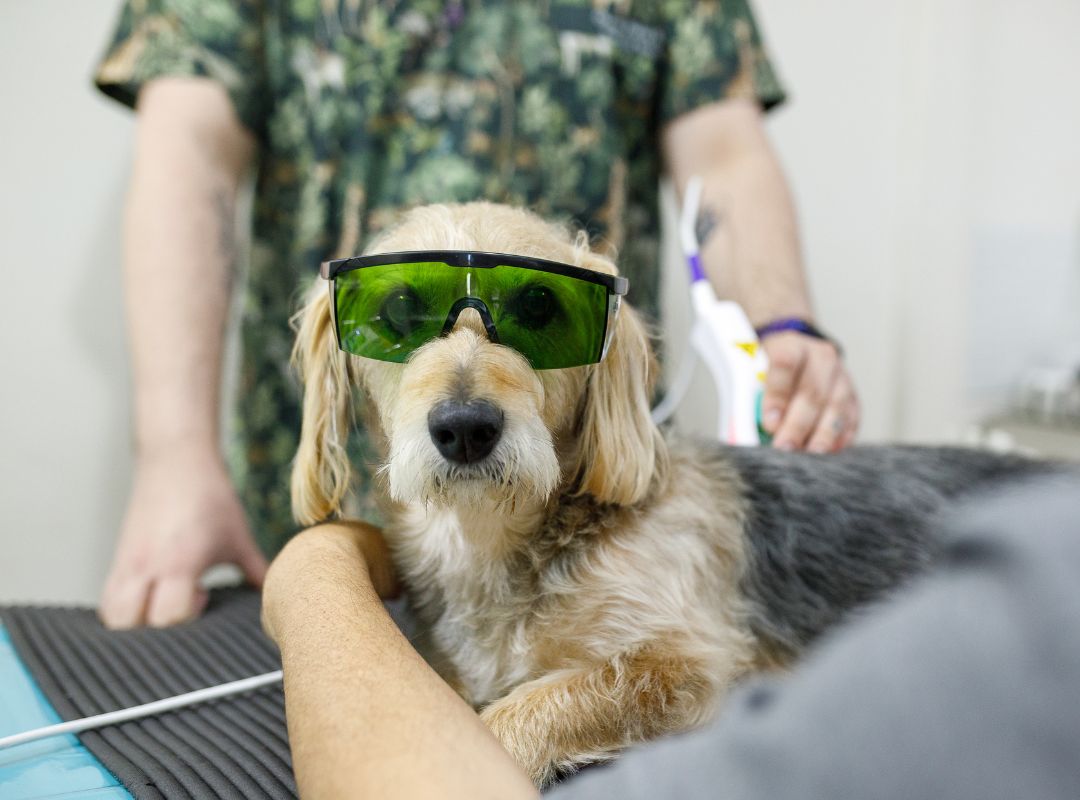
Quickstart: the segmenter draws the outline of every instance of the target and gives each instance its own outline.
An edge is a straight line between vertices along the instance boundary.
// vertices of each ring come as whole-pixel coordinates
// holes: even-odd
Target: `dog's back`
[[[786,660],[853,609],[877,599],[930,565],[940,548],[941,517],[961,496],[989,488],[994,483],[1058,471],[1063,468],[1029,459],[958,448],[896,447],[858,447],[825,456],[763,448],[727,448],[702,444],[703,456],[732,463],[742,479],[747,511],[745,526],[748,561],[741,589],[750,604],[750,627],[757,638],[778,661]]]

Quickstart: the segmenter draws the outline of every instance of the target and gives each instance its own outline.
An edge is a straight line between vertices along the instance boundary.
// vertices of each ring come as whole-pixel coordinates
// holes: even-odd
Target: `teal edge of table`
[[[20,745],[0,751],[0,800],[44,800],[55,797],[70,800],[131,800],[131,796],[108,770],[72,734]],[[4,627],[0,623],[0,737],[62,721],[19,659]]]

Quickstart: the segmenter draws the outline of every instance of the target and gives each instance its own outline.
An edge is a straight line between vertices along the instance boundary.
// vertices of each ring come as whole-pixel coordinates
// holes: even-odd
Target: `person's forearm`
[[[680,197],[690,176],[698,174],[704,182],[697,228],[703,265],[719,295],[740,302],[754,325],[789,316],[810,319],[812,311],[804,273],[793,202],[778,161],[761,128],[758,110],[751,103],[732,101],[691,114],[672,125],[666,133],[666,151]]]
[[[254,144],[235,117],[224,90],[212,82],[170,79],[151,83],[140,92],[135,157],[125,216],[124,275],[133,374],[136,448],[171,447],[182,442],[216,447],[222,349],[229,294],[234,226],[234,207],[238,184],[249,163]]]
[[[298,559],[291,568],[281,562],[272,567],[267,593],[278,593],[282,579],[274,570],[289,569],[292,575],[272,615],[273,634],[282,653],[289,735],[300,795],[320,799],[375,797],[494,798],[535,797],[533,786],[470,707],[425,663],[393,623],[377,595],[362,557],[355,550],[332,543],[311,545],[318,529],[301,535],[310,538],[290,545],[279,559]]]
[[[754,153],[737,160],[721,160],[703,174],[702,212],[699,216],[699,231],[703,241],[701,253],[703,267],[720,296],[730,298],[740,303],[753,324],[758,325],[783,317],[811,318],[812,312],[804,277],[792,201],[775,159],[764,153]]]

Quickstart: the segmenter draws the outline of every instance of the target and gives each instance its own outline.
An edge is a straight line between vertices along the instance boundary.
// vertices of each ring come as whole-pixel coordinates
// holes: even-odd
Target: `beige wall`
[[[757,8],[793,100],[768,123],[798,199],[813,287],[823,324],[843,340],[864,399],[866,439],[938,439],[956,436],[983,406],[1000,402],[1011,374],[1046,350],[1079,339],[1080,203],[1080,100],[1070,80],[1080,72],[1080,51],[1072,45],[1080,25],[1080,5],[1074,1],[940,0],[758,0]],[[5,368],[0,394],[0,601],[93,601],[104,574],[130,474],[126,359],[121,304],[119,227],[131,136],[131,115],[91,92],[88,75],[114,17],[113,3],[72,0],[8,1],[0,4],[0,230],[6,259],[0,339]],[[669,300],[677,299],[682,272],[676,260]],[[709,406],[708,385],[701,385],[695,413]]]

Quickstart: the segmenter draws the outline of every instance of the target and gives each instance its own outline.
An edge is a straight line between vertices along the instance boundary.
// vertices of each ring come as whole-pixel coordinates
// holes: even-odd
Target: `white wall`
[[[1034,15],[1026,4],[997,0],[980,6],[975,58],[980,80],[976,83],[971,158],[976,167],[972,182],[972,252],[971,335],[969,398],[973,405],[993,407],[1008,392],[1011,379],[1027,365],[1067,360],[1080,365],[1080,92],[1074,83],[1080,72],[1080,4],[1074,0],[1043,0]]]
[[[0,601],[23,600],[90,601],[104,576],[130,470],[127,383],[121,298],[119,231],[131,136],[130,116],[94,94],[90,86],[91,66],[102,48],[116,8],[110,3],[37,0],[0,5],[0,238],[4,253],[3,313],[0,317],[0,343],[4,363],[0,412]]]
[[[1080,95],[1071,84],[1080,71],[1080,4],[1072,0],[819,0],[815,3],[757,0],[758,13],[793,100],[768,122],[797,197],[814,295],[824,324],[843,341],[864,401],[866,439],[938,439],[954,436],[984,407],[998,403],[1021,366],[1080,337]],[[0,406],[0,601],[93,601],[104,576],[130,473],[127,380],[121,301],[119,229],[131,138],[131,116],[90,89],[89,74],[114,18],[113,3],[37,0],[0,3],[0,232],[7,263],[0,340],[5,367]],[[705,419],[710,396],[704,383],[689,418]],[[675,258],[673,285],[684,275]]]

